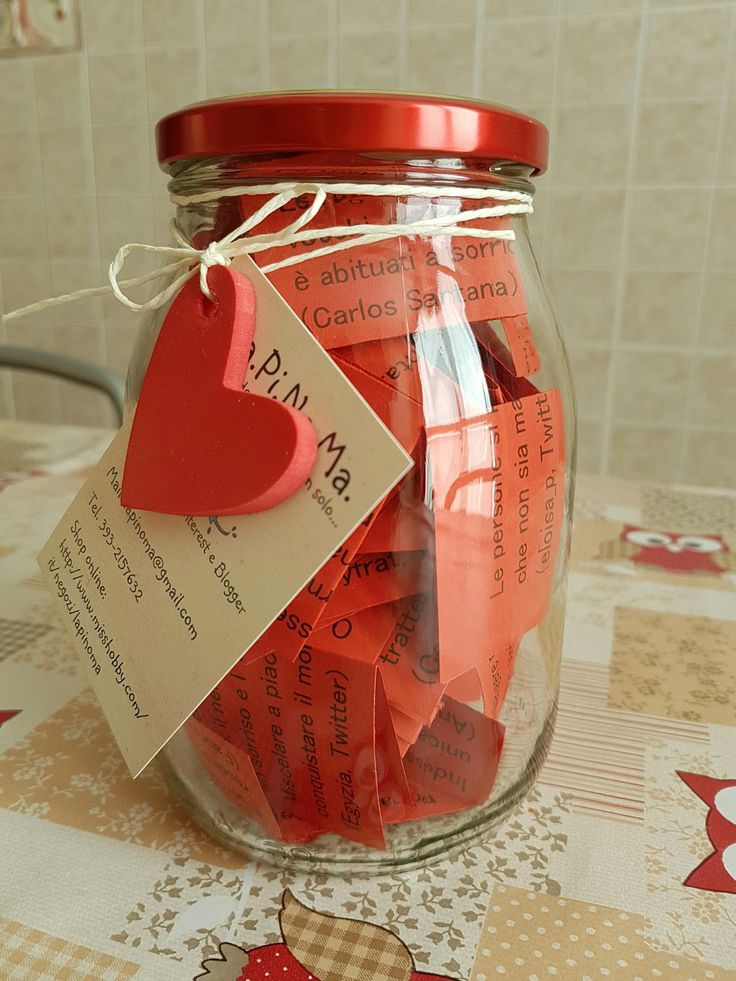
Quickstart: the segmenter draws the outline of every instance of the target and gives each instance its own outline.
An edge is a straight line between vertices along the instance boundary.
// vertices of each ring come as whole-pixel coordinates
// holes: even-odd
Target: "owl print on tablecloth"
[[[721,536],[659,531],[627,524],[622,527],[620,541],[624,543],[623,554],[632,562],[658,568],[668,573],[720,575],[728,569],[730,556],[728,546]]]

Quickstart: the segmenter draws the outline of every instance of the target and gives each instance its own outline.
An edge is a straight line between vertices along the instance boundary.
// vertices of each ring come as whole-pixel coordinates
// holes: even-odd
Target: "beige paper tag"
[[[174,516],[124,509],[118,501],[131,420],[118,433],[41,552],[39,562],[50,583],[56,605],[89,672],[93,686],[131,773],[138,774],[228,671],[368,513],[412,466],[411,459],[250,259],[241,257],[233,265],[250,279],[256,294],[256,331],[246,385],[251,392],[279,398],[306,412],[314,424],[319,444],[317,460],[307,484],[283,504],[261,513],[216,519]]]

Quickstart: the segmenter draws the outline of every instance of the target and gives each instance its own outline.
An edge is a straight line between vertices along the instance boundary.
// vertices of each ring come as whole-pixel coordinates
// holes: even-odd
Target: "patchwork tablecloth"
[[[482,981],[501,976],[538,981],[543,978],[733,978],[736,965],[736,495],[728,491],[642,485],[600,478],[579,480],[559,718],[551,752],[533,793],[488,842],[428,870],[369,880],[290,875],[245,860],[210,840],[181,810],[153,766],[132,781],[50,606],[34,557],[107,440],[102,431],[0,424],[0,978],[34,979],[255,981],[260,978],[407,979],[415,972]]]

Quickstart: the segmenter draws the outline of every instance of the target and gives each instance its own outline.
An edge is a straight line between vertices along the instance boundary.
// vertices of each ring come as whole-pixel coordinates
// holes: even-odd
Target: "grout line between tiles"
[[[631,117],[631,130],[626,168],[621,234],[621,246],[615,296],[611,343],[614,353],[608,373],[604,404],[604,428],[601,461],[601,473],[607,474],[610,462],[616,364],[615,353],[619,348],[621,340],[629,244],[629,237],[632,209],[632,193],[631,182],[634,172],[637,149],[637,137],[640,114],[644,61],[648,35],[650,11],[650,0],[643,0],[637,48],[633,94],[633,107]]]
[[[486,5],[485,0],[476,0],[475,11],[475,32],[473,86],[473,98],[480,98],[483,88],[485,60],[485,13]]]
[[[705,234],[699,272],[700,278],[694,321],[694,329],[692,339],[693,355],[690,360],[685,397],[685,419],[692,419],[696,396],[696,366],[699,360],[697,356],[704,353],[699,346],[706,292],[706,279],[711,249],[711,240],[715,207],[716,181],[723,152],[723,146],[729,107],[729,86],[734,44],[736,40],[736,11],[732,5],[726,42],[726,57],[724,63],[720,109],[716,139],[716,152],[714,156],[706,210]],[[690,439],[688,427],[682,426],[680,454],[676,476],[681,480],[685,478],[686,460]]]
[[[40,164],[41,195],[45,244],[45,253],[46,267],[49,285],[52,283],[52,276],[49,240],[49,229],[46,205],[46,186],[38,121],[37,89],[35,68],[32,67],[31,72],[33,103],[32,111],[35,122],[36,136],[36,147]],[[61,390],[61,383],[57,380],[52,391],[54,398],[56,418],[63,421]],[[57,341],[55,319],[52,312],[51,322],[48,328],[52,331],[53,350],[55,350]],[[91,126],[86,126],[87,134],[85,141],[88,154],[91,149]],[[82,55],[84,59],[86,72],[86,58]],[[93,182],[95,178],[93,170],[92,175]],[[82,124],[82,132],[86,129]]]
[[[338,84],[338,50],[339,40],[338,17],[338,0],[328,0],[328,6],[327,10],[328,20],[327,76],[327,84],[329,88],[335,88]]]
[[[408,88],[409,80],[409,17],[408,0],[399,0],[399,88],[405,90]]]
[[[271,46],[269,4],[268,0],[260,0],[259,14],[260,18],[259,29],[261,44],[261,55],[260,68],[262,89],[265,91],[271,89]]]
[[[209,98],[209,94],[208,51],[206,25],[206,3],[195,5],[195,14],[197,30],[199,37],[199,43],[201,51],[201,69],[203,76],[202,80],[204,88],[204,97]]]
[[[7,405],[9,412],[9,418],[13,419],[17,418],[16,414],[15,397],[12,372],[8,369],[4,369],[3,373],[7,379],[7,386],[6,390],[7,398]],[[0,344],[8,344],[6,324],[0,317]],[[4,297],[3,292],[2,277],[0,272],[0,310],[5,311]]]
[[[562,25],[562,16],[559,9],[561,0],[555,0],[554,6],[557,14],[555,23],[554,40],[555,47],[552,74],[550,117],[550,163],[551,155],[554,151],[554,136],[558,129],[560,113],[559,97],[560,89],[560,60]],[[544,184],[547,199],[542,222],[542,249],[541,262],[542,270],[546,276],[550,255],[550,229],[552,217],[552,194],[556,188],[554,179],[548,178]]]

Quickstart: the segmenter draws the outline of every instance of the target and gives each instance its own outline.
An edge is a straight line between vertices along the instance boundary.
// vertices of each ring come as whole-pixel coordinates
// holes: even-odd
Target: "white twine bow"
[[[466,227],[469,222],[532,212],[532,196],[525,192],[494,189],[433,187],[420,185],[339,183],[333,184],[287,182],[278,184],[248,185],[213,190],[194,195],[171,195],[171,201],[178,205],[192,205],[234,196],[270,196],[266,202],[227,235],[199,250],[184,238],[174,221],[170,227],[177,245],[169,246],[129,243],[119,249],[108,270],[109,285],[85,289],[42,300],[4,315],[2,319],[8,321],[70,301],[112,293],[120,302],[135,312],[157,309],[167,303],[199,269],[201,293],[213,300],[207,281],[207,270],[214,265],[227,266],[238,256],[299,243],[318,236],[334,240],[326,246],[294,254],[260,268],[264,274],[318,257],[403,236],[460,235],[470,237],[514,240],[514,230]],[[328,194],[370,196],[473,199],[502,202],[494,205],[386,225],[370,224],[347,225],[315,229],[308,227],[323,205]],[[302,195],[313,195],[313,201],[293,222],[272,233],[250,234],[271,214]],[[169,257],[173,260],[137,277],[121,280],[120,275],[129,256],[136,252]],[[124,291],[163,279],[170,279],[167,285],[142,304],[135,301]]]

